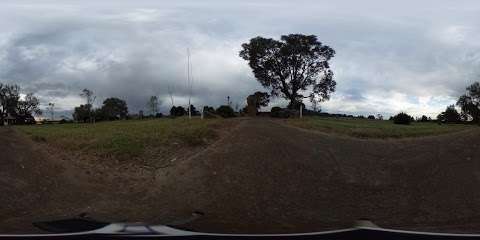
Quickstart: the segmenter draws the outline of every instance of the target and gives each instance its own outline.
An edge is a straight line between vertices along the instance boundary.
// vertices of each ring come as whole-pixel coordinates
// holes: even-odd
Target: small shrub
[[[219,117],[216,113],[214,108],[209,106],[204,106],[203,108],[203,112],[204,118],[219,118]]]
[[[282,110],[280,107],[272,107],[271,110],[271,114],[273,114],[271,115],[276,114]]]
[[[456,123],[460,122],[461,118],[461,116],[457,111],[454,105],[451,105],[446,108],[445,112],[443,112],[437,116],[437,119],[441,121],[441,122],[450,123]]]
[[[288,118],[292,116],[292,111],[291,111],[287,109],[283,109],[279,107],[273,107],[271,110],[270,116],[276,118]]]
[[[371,115],[370,115],[366,118],[373,120],[375,120],[375,116]]]
[[[33,141],[38,142],[45,142],[47,141],[45,137],[36,135],[33,135],[32,138]]]
[[[222,117],[224,118],[228,118],[235,117],[235,115],[234,111],[230,106],[226,105],[223,105],[218,108],[217,107],[216,113]]]
[[[393,120],[395,124],[400,124],[409,125],[412,121],[413,119],[414,118],[409,115],[403,112],[402,112],[398,114],[394,116],[393,115]]]
[[[183,116],[187,114],[186,109],[181,106],[175,107],[177,106],[172,106],[172,108],[170,110],[170,116],[174,117],[178,117]]]

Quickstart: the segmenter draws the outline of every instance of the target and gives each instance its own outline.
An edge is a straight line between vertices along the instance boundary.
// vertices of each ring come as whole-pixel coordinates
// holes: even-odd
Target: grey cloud
[[[186,104],[188,92],[186,85],[186,47],[191,48],[195,79],[193,100],[198,105],[220,105],[228,95],[236,102],[243,104],[245,96],[262,88],[254,79],[246,63],[237,56],[240,44],[257,35],[279,38],[281,34],[296,33],[317,34],[320,40],[336,49],[337,54],[332,63],[338,85],[331,101],[323,104],[325,110],[359,113],[378,112],[389,114],[404,108],[420,111],[434,112],[463,91],[465,86],[479,77],[480,46],[476,41],[480,35],[478,10],[480,6],[476,1],[462,1],[453,3],[449,1],[404,1],[400,2],[370,1],[355,2],[349,1],[294,1],[264,1],[260,3],[253,1],[178,1],[172,3],[153,1],[103,1],[99,3],[92,1],[23,1],[6,4],[0,11],[0,28],[6,29],[0,36],[0,81],[19,83],[25,90],[38,92],[43,102],[64,100],[64,108],[71,108],[82,100],[77,96],[83,87],[94,90],[100,102],[107,97],[114,96],[126,99],[132,112],[144,108],[149,95],[158,95],[163,101],[163,111],[169,108],[168,88],[174,89],[177,104]],[[387,103],[380,105],[374,99],[388,95],[405,96],[406,104]],[[407,99],[428,98],[440,96],[424,106]],[[274,104],[285,104],[278,98]]]

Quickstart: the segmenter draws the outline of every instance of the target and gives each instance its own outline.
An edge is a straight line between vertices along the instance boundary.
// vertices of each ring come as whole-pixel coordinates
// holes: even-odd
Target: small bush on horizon
[[[408,125],[413,121],[413,117],[403,112],[401,112],[394,116],[393,117],[394,124],[401,124]]]
[[[235,115],[234,111],[230,106],[226,105],[223,105],[218,108],[217,107],[216,113],[222,117],[224,118],[228,118],[235,117]]]
[[[292,116],[292,112],[288,109],[283,109],[279,107],[272,107],[270,114],[271,117],[278,118],[288,118]]]

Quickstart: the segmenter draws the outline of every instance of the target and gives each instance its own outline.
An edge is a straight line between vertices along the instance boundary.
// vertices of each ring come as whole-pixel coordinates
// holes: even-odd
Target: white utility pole
[[[191,99],[192,89],[190,75],[191,68],[190,65],[190,52],[188,47],[187,50],[187,81],[189,93],[188,108],[189,119],[191,119]]]
[[[48,103],[48,108],[47,108],[51,116],[51,121],[55,120],[54,119],[54,105],[56,104],[52,103]]]
[[[174,105],[173,91],[170,85],[168,85],[168,92],[170,96],[171,102],[171,107],[175,106]]]

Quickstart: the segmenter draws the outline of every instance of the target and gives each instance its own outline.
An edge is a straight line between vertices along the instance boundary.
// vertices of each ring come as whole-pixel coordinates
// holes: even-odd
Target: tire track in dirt
[[[320,134],[285,126],[269,119],[245,119],[227,132],[216,142],[186,158],[179,159],[170,167],[151,172],[131,169],[131,176],[121,172],[100,177],[108,168],[85,175],[77,165],[51,158],[48,153],[10,128],[0,128],[0,141],[10,143],[1,145],[0,191],[7,192],[0,199],[0,232],[32,231],[30,222],[39,218],[75,215],[85,211],[102,220],[113,221],[143,221],[153,223],[167,223],[187,218],[194,211],[204,212],[206,216],[184,226],[199,231],[254,233],[315,231],[348,227],[358,218],[369,218],[381,226],[420,230],[453,231],[461,232],[480,229],[480,193],[477,189],[480,183],[480,130],[430,137],[399,140],[370,140],[341,137],[329,134]]]
[[[203,165],[193,164],[189,166],[191,171],[206,172],[193,183],[198,192],[183,192],[183,198],[200,199],[202,203],[192,208],[204,211],[207,216],[188,226],[194,229],[201,230],[232,232],[288,232],[313,231],[350,226],[358,218],[370,218],[381,226],[411,229],[434,229],[438,231],[471,231],[472,222],[480,223],[480,195],[477,189],[480,183],[478,177],[480,152],[476,144],[480,138],[479,130],[438,136],[395,140],[368,140],[313,133],[288,127],[266,119],[254,119],[243,124],[241,129],[220,143],[222,149],[209,149],[191,161],[195,163],[203,162]]]

